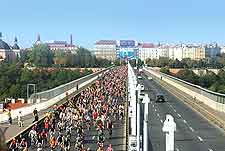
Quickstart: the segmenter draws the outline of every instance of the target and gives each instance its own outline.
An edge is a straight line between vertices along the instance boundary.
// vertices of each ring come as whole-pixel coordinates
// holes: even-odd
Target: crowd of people
[[[19,150],[20,151],[28,150],[28,147],[38,151],[45,150],[48,148],[51,150],[62,150],[67,151],[71,150],[84,151],[92,150],[103,151],[113,151],[113,147],[112,143],[105,144],[105,141],[107,138],[109,143],[113,135],[113,130],[114,122],[119,120],[123,121],[125,116],[126,87],[127,71],[127,66],[121,66],[123,67],[118,67],[111,70],[107,71],[100,76],[93,85],[89,87],[84,90],[78,95],[74,96],[68,100],[66,104],[54,106],[52,111],[48,112],[42,124],[34,124],[34,125],[26,137],[22,136],[18,139],[14,138],[9,146],[9,150],[15,151]],[[97,135],[92,138],[96,144],[96,148],[91,148],[93,147],[87,145],[85,135],[86,137],[91,129]],[[35,110],[34,115],[34,122],[37,123],[38,118],[38,114]]]

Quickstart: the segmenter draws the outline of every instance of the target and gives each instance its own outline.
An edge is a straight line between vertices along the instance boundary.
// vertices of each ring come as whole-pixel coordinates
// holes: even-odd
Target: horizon
[[[147,42],[156,43],[160,42],[167,43],[211,43],[216,42],[221,45],[225,45],[225,19],[225,9],[222,7],[225,6],[225,1],[221,0],[209,1],[211,0],[202,0],[196,1],[192,0],[186,1],[173,0],[169,1],[157,0],[159,1],[149,0],[132,1],[127,0],[121,1],[117,0],[104,2],[103,0],[93,1],[78,1],[68,0],[57,2],[49,0],[50,1],[39,0],[38,2],[26,0],[18,1],[9,0],[9,1],[2,1],[2,12],[8,12],[1,16],[5,22],[2,26],[1,30],[3,37],[2,39],[9,44],[13,44],[14,38],[17,35],[19,47],[26,48],[31,47],[36,40],[39,33],[43,42],[54,40],[59,41],[65,41],[69,42],[69,37],[71,33],[73,36],[73,44],[90,49],[94,48],[94,43],[99,40],[112,40],[131,39],[140,42]]]

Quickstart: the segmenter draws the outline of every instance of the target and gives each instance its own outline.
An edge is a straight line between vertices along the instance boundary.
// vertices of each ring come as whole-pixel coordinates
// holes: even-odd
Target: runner
[[[19,113],[17,117],[18,119],[18,125],[19,127],[23,127],[23,122],[22,115],[22,111],[19,111]]]
[[[33,123],[38,121],[39,117],[38,116],[38,112],[36,108],[35,108],[33,112],[34,119]]]

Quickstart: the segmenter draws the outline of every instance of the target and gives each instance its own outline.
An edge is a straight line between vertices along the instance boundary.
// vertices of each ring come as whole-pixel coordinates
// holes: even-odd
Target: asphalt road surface
[[[173,95],[164,88],[160,86],[158,82],[154,81],[157,79],[148,80],[146,75],[142,74],[143,79],[138,82],[144,84],[146,92],[150,97],[151,100],[149,104],[149,123],[148,127],[149,145],[149,151],[165,151],[165,135],[162,130],[163,123],[167,114],[171,114],[174,118],[176,124],[175,141],[175,151],[225,151],[225,134],[223,130],[217,127],[209,122],[198,113],[194,111],[183,103],[181,100]],[[167,101],[163,103],[155,103],[155,95],[158,93],[163,93]],[[142,104],[141,109],[141,114],[143,114],[144,110]]]

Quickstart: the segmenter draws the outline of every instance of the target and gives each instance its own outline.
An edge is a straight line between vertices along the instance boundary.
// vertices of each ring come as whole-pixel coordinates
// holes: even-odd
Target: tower
[[[72,34],[70,34],[70,44],[72,47],[73,43]]]
[[[41,44],[40,34],[38,34],[37,37],[37,41],[34,43],[37,45]]]
[[[14,42],[14,44],[17,44],[18,40],[17,37],[15,37]]]
[[[37,41],[40,41],[40,34],[38,34],[37,39]]]

